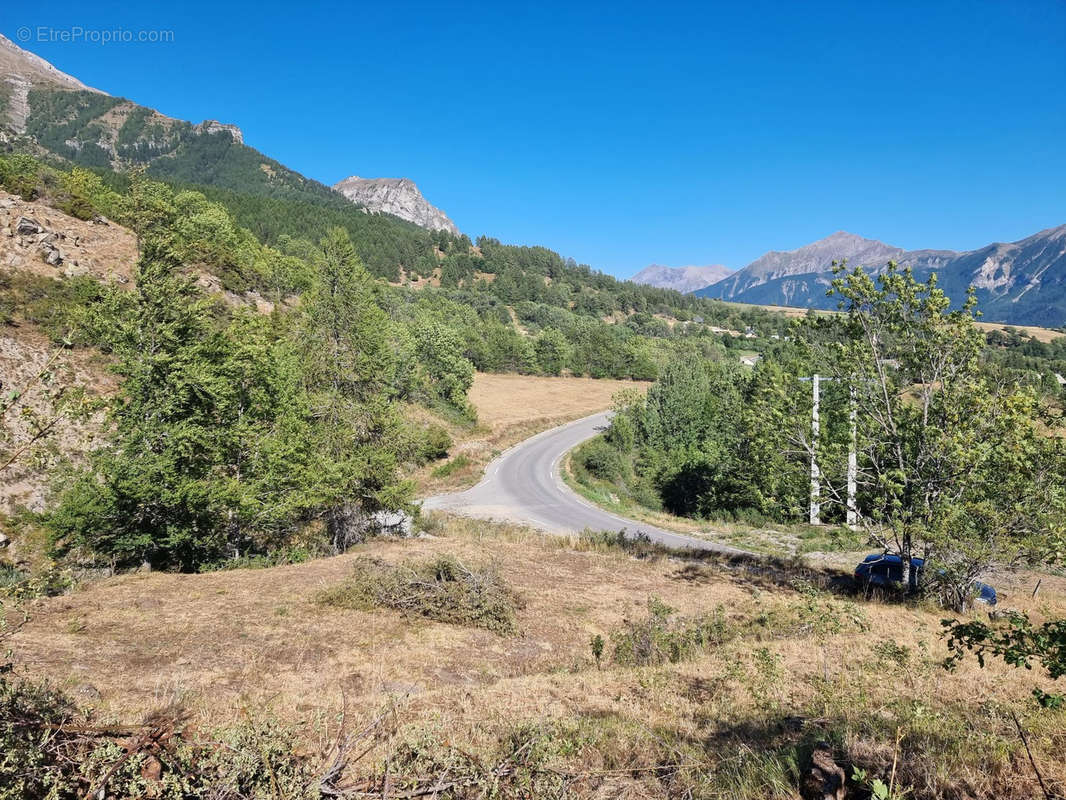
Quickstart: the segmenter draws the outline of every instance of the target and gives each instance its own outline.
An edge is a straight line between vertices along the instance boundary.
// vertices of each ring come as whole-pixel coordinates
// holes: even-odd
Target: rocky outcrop
[[[693,292],[713,284],[733,274],[734,270],[723,265],[688,266],[674,267],[653,264],[646,267],[629,279],[633,283],[674,290],[684,293]]]
[[[75,276],[85,275],[102,280],[114,280],[123,284],[129,282],[132,268],[137,258],[136,238],[130,231],[99,218],[87,221],[71,217],[41,202],[25,201],[18,196],[0,192],[0,269],[31,272],[44,277]]]
[[[195,126],[196,133],[206,134],[229,133],[236,144],[244,144],[243,133],[236,125],[224,123],[214,120],[204,120],[203,122]]]
[[[414,182],[406,178],[382,178],[372,179],[351,176],[335,184],[333,188],[352,202],[365,208],[370,212],[390,214],[429,230],[445,230],[457,235],[461,232],[444,212],[430,204],[420,192]]]

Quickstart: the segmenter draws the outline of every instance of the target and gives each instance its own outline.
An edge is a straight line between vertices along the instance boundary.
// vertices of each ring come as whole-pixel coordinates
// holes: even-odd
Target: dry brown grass
[[[645,390],[650,384],[645,382],[569,377],[546,377],[477,373],[468,399],[476,407],[480,423],[496,430],[535,419],[554,418],[577,418],[610,408],[615,395],[626,389]]]
[[[773,747],[794,726],[842,725],[849,753],[877,764],[891,762],[894,726],[902,725],[918,747],[909,766],[931,783],[918,794],[929,798],[954,781],[975,797],[993,797],[1002,785],[1015,785],[1018,798],[1031,788],[1025,762],[1001,709],[1015,707],[1027,722],[1045,777],[1066,787],[1066,767],[1055,754],[1066,742],[1061,719],[1036,713],[1028,696],[1034,678],[994,663],[982,670],[971,660],[953,674],[941,670],[940,610],[819,597],[816,612],[804,611],[805,596],[788,585],[789,575],[664,559],[641,562],[618,553],[579,549],[572,540],[541,536],[525,529],[443,517],[434,538],[369,543],[351,554],[292,566],[197,575],[137,574],[102,580],[67,596],[40,601],[29,624],[13,640],[22,672],[50,679],[117,720],[130,720],[174,697],[184,699],[202,726],[227,723],[265,707],[313,739],[345,705],[357,719],[395,700],[400,733],[488,753],[522,721],[588,728],[587,744],[572,756],[585,768],[642,763],[667,744],[713,760],[742,747]],[[516,637],[411,618],[390,610],[361,611],[325,607],[315,601],[322,590],[344,581],[357,558],[369,556],[395,562],[445,555],[492,564],[523,599]],[[594,667],[589,637],[617,631],[625,618],[641,617],[653,595],[686,615],[703,615],[720,606],[737,635],[686,663],[650,668]],[[1042,613],[1063,611],[1066,579],[1045,576],[1037,599],[1030,598],[1032,576],[1001,586],[1006,604]],[[879,660],[873,647],[886,640],[910,649],[907,668]],[[760,647],[779,663],[779,676],[768,683],[757,677]],[[836,614],[846,622],[839,631],[818,629]]]
[[[986,332],[996,330],[1005,331],[1010,328],[1021,332],[1039,341],[1046,343],[1065,335],[1058,331],[1043,327],[1023,325],[1009,325],[1001,323],[985,322],[976,322],[977,326],[982,330]]]
[[[477,411],[478,425],[469,429],[455,424],[446,425],[455,443],[448,458],[465,457],[467,464],[445,476],[433,476],[440,463],[423,468],[414,474],[421,497],[472,486],[480,479],[484,467],[503,450],[539,432],[611,408],[614,397],[623,390],[647,391],[649,382],[583,378],[526,376],[507,374],[476,373],[469,395],[470,402]],[[433,415],[420,407],[408,407],[408,418],[427,424],[441,422]]]

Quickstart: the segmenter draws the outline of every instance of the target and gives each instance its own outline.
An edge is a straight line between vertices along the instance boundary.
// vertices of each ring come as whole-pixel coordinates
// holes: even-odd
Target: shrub
[[[60,177],[60,191],[56,201],[58,208],[68,214],[83,220],[88,220],[99,214],[110,216],[116,216],[121,204],[119,196],[106,187],[99,176],[82,168],[75,167],[68,173],[62,173]]]
[[[323,593],[319,601],[334,606],[367,610],[376,607],[385,607],[451,624],[483,628],[502,635],[514,634],[517,630],[516,612],[522,605],[521,600],[492,567],[470,568],[453,556],[443,555],[433,560],[411,564],[391,565],[379,559],[363,558],[356,562],[352,576],[341,585]]]
[[[621,452],[626,453],[631,452],[635,444],[636,434],[632,419],[624,414],[617,414],[612,420],[611,424],[604,435],[607,442]]]
[[[439,425],[430,425],[423,429],[417,456],[421,463],[438,460],[446,457],[453,442],[447,430]]]
[[[623,474],[623,464],[619,452],[602,439],[597,438],[580,447],[575,455],[578,462],[588,473],[597,478],[611,482],[617,481]]]
[[[580,549],[597,550],[618,550],[639,559],[644,559],[675,555],[678,551],[661,544],[652,541],[646,533],[639,531],[634,534],[628,534],[625,529],[617,531],[594,531],[586,529],[579,534],[578,543]]]
[[[455,472],[467,467],[473,462],[465,455],[460,455],[452,460],[438,466],[432,471],[432,476],[438,478],[448,477]]]
[[[187,737],[184,726],[187,715],[177,706],[150,713],[139,727],[127,730],[120,726],[100,726],[89,713],[78,710],[64,694],[43,684],[0,680],[0,800],[72,800],[86,796],[149,797],[172,800],[189,797],[241,798],[264,800],[280,797],[304,800],[326,796],[327,776],[319,776],[309,758],[294,751],[291,732],[267,717],[252,718],[238,726],[219,731],[203,739]]]
[[[19,602],[64,594],[76,585],[71,569],[62,569],[51,563],[46,569],[36,573],[22,572],[7,565],[0,574],[0,592],[15,599]]]
[[[631,666],[652,666],[667,663],[675,663],[693,658],[708,646],[723,643],[730,636],[722,605],[718,606],[712,614],[689,618],[678,616],[675,610],[655,597],[648,599],[648,616],[640,620],[624,620],[623,629],[610,636],[614,645],[613,660],[616,664]]]
[[[27,577],[26,573],[13,564],[5,561],[0,563],[0,592],[16,586],[20,583]]]
[[[227,571],[237,569],[258,569],[286,565],[304,563],[317,555],[326,555],[324,548],[309,548],[305,546],[292,545],[262,553],[255,553],[203,564],[198,567],[199,572]]]
[[[45,167],[27,154],[16,153],[5,157],[0,157],[0,187],[20,196],[24,200],[29,201],[38,197],[41,174]]]

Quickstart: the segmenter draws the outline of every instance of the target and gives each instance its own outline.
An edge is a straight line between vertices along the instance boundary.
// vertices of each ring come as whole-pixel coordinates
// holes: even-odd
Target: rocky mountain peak
[[[712,284],[732,274],[733,270],[726,266],[717,264],[712,265],[671,267],[652,263],[630,278],[631,282],[679,291],[684,293],[696,291]]]
[[[391,214],[429,230],[445,230],[457,235],[461,232],[444,212],[430,204],[421,193],[415,183],[407,178],[364,178],[354,175],[335,184],[333,188],[355,204],[362,206],[371,212]]]
[[[195,127],[196,131],[201,134],[213,134],[225,132],[231,135],[235,143],[244,144],[243,134],[239,127],[235,125],[226,123],[222,123],[216,120],[205,120]]]

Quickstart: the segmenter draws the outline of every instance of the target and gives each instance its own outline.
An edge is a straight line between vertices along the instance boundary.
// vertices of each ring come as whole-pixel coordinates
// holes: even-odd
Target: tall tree
[[[974,579],[996,565],[1013,565],[1042,550],[1062,523],[1066,499],[1061,441],[1044,436],[1038,429],[1039,411],[1033,393],[1009,382],[996,382],[981,363],[984,339],[974,323],[974,293],[954,311],[933,274],[925,284],[892,264],[876,279],[860,269],[839,269],[832,291],[840,297],[843,314],[811,322],[806,329],[823,371],[848,388],[856,413],[858,460],[857,480],[863,522],[874,537],[901,554],[909,568],[910,586],[918,585],[912,559],[919,556],[934,561],[937,569],[924,571],[947,589],[952,606],[964,603]],[[826,484],[836,503],[845,503],[846,486]]]
[[[317,281],[304,302],[300,346],[304,359],[306,384],[310,396],[320,468],[318,489],[332,546],[338,553],[363,537],[375,525],[380,512],[406,508],[412,493],[411,483],[398,478],[399,443],[403,441],[401,419],[391,399],[396,357],[389,343],[389,319],[376,301],[378,286],[362,266],[346,231],[335,227],[322,239],[316,259]]]
[[[218,323],[210,305],[182,269],[164,230],[151,223],[142,227],[142,247],[132,305],[113,320],[109,343],[123,383],[110,408],[110,433],[105,444],[92,454],[88,466],[65,492],[50,522],[59,550],[82,550],[124,566],[140,562],[187,570],[264,545],[263,537],[290,529],[313,498],[297,481],[309,475],[305,401],[294,359],[270,336],[268,320],[238,317],[228,329]]]

